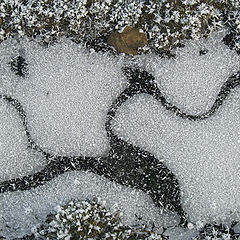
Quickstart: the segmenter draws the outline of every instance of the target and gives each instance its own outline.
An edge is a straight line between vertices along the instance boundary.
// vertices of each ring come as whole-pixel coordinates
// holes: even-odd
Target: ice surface
[[[223,219],[232,212],[239,212],[240,208],[239,200],[240,194],[239,184],[240,180],[240,104],[239,89],[235,89],[231,95],[215,115],[208,119],[201,122],[192,122],[188,120],[184,120],[167,111],[157,102],[147,95],[136,96],[124,104],[115,118],[114,127],[115,132],[124,139],[152,153],[157,157],[164,160],[166,164],[176,175],[179,180],[183,194],[183,205],[193,222],[199,220],[206,221],[214,218]],[[191,42],[184,48],[177,51],[176,60],[156,59],[148,57],[144,57],[144,66],[155,76],[161,90],[169,101],[188,113],[204,113],[211,107],[222,85],[230,75],[239,70],[239,58],[235,53],[224,46],[220,40],[221,33],[214,36],[207,41]],[[200,56],[196,53],[201,49],[208,49],[206,55]]]
[[[1,90],[1,94],[7,94],[19,100],[26,112],[29,130],[37,144],[47,151],[65,155],[88,155],[93,156],[102,154],[108,150],[108,141],[105,130],[105,120],[107,111],[111,103],[126,85],[126,81],[123,77],[121,72],[122,60],[113,58],[102,54],[90,53],[79,46],[69,41],[64,41],[48,48],[45,48],[26,40],[17,43],[19,50],[11,40],[4,46],[5,50],[17,48],[10,54],[1,49],[4,66],[2,74],[6,74],[5,70],[9,72],[6,78],[6,83]],[[89,197],[98,196],[109,202],[109,207],[118,202],[120,208],[124,213],[123,220],[125,224],[135,224],[137,219],[135,215],[142,217],[145,223],[153,222],[160,227],[165,220],[169,224],[177,222],[167,215],[163,218],[160,210],[156,208],[147,194],[112,183],[93,174],[82,172],[74,172],[65,174],[34,190],[10,193],[5,193],[0,196],[0,224],[1,234],[10,238],[18,237],[30,232],[31,227],[41,222],[57,204],[61,204],[73,198],[84,200]],[[15,109],[4,102],[1,103],[7,110],[2,109],[1,125],[4,136],[3,140],[6,158],[3,158],[3,174],[8,167],[12,171],[8,178],[19,177],[18,171],[22,170],[22,175],[28,174],[24,166],[28,164],[35,169],[38,165],[33,157],[28,159],[24,151],[28,145],[21,121]],[[28,74],[26,78],[18,77],[10,71],[9,63],[12,57],[23,56],[28,64]],[[12,152],[15,158],[11,158],[10,147]]]
[[[96,156],[101,155],[108,150],[108,140],[106,134],[104,125],[107,111],[110,106],[112,101],[122,90],[126,84],[121,71],[121,58],[117,59],[103,54],[89,53],[80,46],[68,40],[63,41],[53,46],[46,48],[25,40],[20,45],[28,66],[29,75],[25,78],[20,78],[14,87],[12,96],[20,101],[26,111],[29,128],[31,134],[36,143],[45,150],[60,155],[79,155]]]
[[[30,132],[37,144],[47,151],[63,155],[76,155],[99,156],[108,151],[109,145],[104,126],[107,111],[112,102],[127,85],[121,71],[124,60],[103,54],[87,51],[81,46],[66,40],[49,47],[43,47],[26,40],[19,42],[13,40],[0,43],[0,93],[9,95],[19,100],[25,109]],[[169,167],[179,180],[183,195],[183,206],[194,223],[198,220],[209,221],[217,218],[223,220],[233,211],[239,220],[240,152],[240,93],[239,88],[234,90],[216,114],[209,119],[199,122],[184,120],[165,109],[148,95],[139,95],[126,102],[119,110],[114,123],[114,131],[122,138],[152,153]],[[15,237],[30,231],[31,227],[42,220],[56,204],[61,204],[73,198],[84,199],[94,196],[99,196],[106,200],[110,206],[117,202],[124,213],[124,223],[133,225],[136,221],[135,214],[141,215],[144,222],[153,221],[160,227],[163,221],[172,222],[162,216],[147,195],[129,188],[122,187],[94,174],[79,172],[67,173],[36,189],[23,192],[5,193],[0,195],[0,227],[6,235]],[[178,50],[176,60],[168,60],[154,56],[139,57],[139,62],[156,77],[156,80],[167,99],[189,113],[202,113],[211,106],[220,88],[230,74],[238,70],[239,57],[220,42],[218,37],[214,37],[208,41],[195,43]],[[33,152],[28,152],[26,138],[19,117],[14,108],[0,100],[0,132],[1,136],[0,171],[0,179],[8,179],[34,171],[44,165],[44,161]],[[20,55],[24,57],[28,65],[28,74],[26,78],[16,76],[10,69],[9,63],[12,58]],[[208,49],[207,55],[198,56],[198,51]],[[172,240],[181,239],[180,234],[176,233]],[[180,229],[175,231],[189,235]]]
[[[194,114],[202,113],[211,107],[222,85],[231,74],[239,70],[240,58],[235,51],[230,50],[222,41],[225,31],[212,34],[209,38],[196,41],[189,41],[184,48],[179,48],[176,52],[176,58],[172,59],[155,57],[144,57],[144,67],[147,71],[152,72],[165,97],[170,101],[182,109],[186,112]],[[199,55],[201,50],[206,51],[206,54]]]
[[[17,111],[4,100],[0,99],[0,181],[6,180],[26,175],[27,174],[32,173],[38,170],[45,165],[45,161],[43,157],[34,152],[27,148],[28,144],[24,129],[19,117]]]
[[[104,200],[106,200],[106,207],[110,208],[117,204],[117,206],[123,213],[122,219],[124,224],[135,225],[138,221],[137,217],[142,218],[140,222],[150,224],[154,222],[159,229],[165,224],[176,224],[176,222],[173,215],[162,214],[160,210],[156,208],[148,195],[142,192],[116,184],[104,178],[87,172],[70,172],[60,176],[44,186],[39,187],[34,190],[20,192],[8,193],[0,197],[0,217],[0,225],[3,230],[1,234],[10,238],[18,236],[19,237],[27,233],[31,233],[31,228],[45,219],[46,215],[51,211],[59,204],[64,204],[72,199],[86,200],[88,198],[99,197]]]
[[[124,104],[117,115],[115,121],[115,131],[118,135],[136,145],[152,153],[160,159],[164,159],[166,164],[178,178],[183,194],[183,206],[189,215],[192,221],[200,220],[204,221],[214,217],[218,217],[222,218],[231,212],[240,211],[240,205],[239,201],[240,195],[240,149],[239,145],[240,141],[240,92],[238,88],[229,98],[218,112],[210,118],[201,122],[194,122],[182,119],[169,112],[158,102],[147,95],[143,94],[135,97]]]
[[[7,40],[9,41],[5,41],[0,44],[0,91],[1,95],[3,93],[7,95],[11,94],[18,81],[20,78],[15,75],[13,71],[11,71],[10,64],[12,58],[17,56],[21,53],[22,55],[21,48],[19,45],[19,42],[15,40]]]

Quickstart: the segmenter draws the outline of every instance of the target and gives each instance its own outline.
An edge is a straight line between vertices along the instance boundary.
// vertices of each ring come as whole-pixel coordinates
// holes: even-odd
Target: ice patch
[[[144,61],[144,67],[148,72],[152,72],[163,94],[167,100],[173,103],[189,114],[199,114],[208,110],[212,105],[222,85],[227,79],[231,75],[239,70],[240,62],[240,58],[235,51],[230,50],[223,42],[222,40],[226,32],[220,32],[214,33],[208,38],[197,41],[189,41],[184,48],[179,48],[176,53],[176,58],[173,59],[154,57],[155,56],[139,58],[139,62]],[[206,54],[201,53],[201,51],[206,52]]]
[[[0,162],[0,181],[8,180],[12,178],[21,177],[27,174],[35,172],[44,166],[46,162],[43,157],[32,151],[28,146],[27,137],[26,139],[25,131],[17,111],[4,100],[0,98]]]
[[[47,48],[42,47],[30,42],[22,43],[29,72],[28,77],[20,79],[12,96],[20,102],[26,112],[30,132],[35,142],[45,151],[60,155],[78,155],[95,156],[102,155],[110,148],[105,129],[105,120],[108,109],[115,98],[123,89],[126,84],[126,82],[121,71],[122,59],[116,59],[105,54],[90,53],[68,39]]]
[[[134,97],[122,105],[114,121],[114,130],[118,135],[136,145],[154,154],[157,158],[165,160],[165,163],[176,176],[179,181],[183,194],[183,206],[193,222],[199,220],[205,221],[215,218],[223,218],[232,212],[240,211],[240,205],[239,201],[240,195],[240,149],[239,145],[240,139],[240,104],[239,89],[236,89],[215,115],[203,121],[196,122],[183,119],[166,110],[161,104],[147,95],[143,94]]]
[[[106,113],[112,102],[127,85],[121,70],[123,59],[84,50],[81,46],[66,40],[47,48],[25,40],[17,44],[4,42],[0,45],[1,61],[0,70],[1,78],[0,92],[11,96],[19,100],[27,114],[30,132],[35,142],[46,151],[60,155],[101,156],[110,149],[105,129]],[[240,175],[240,127],[239,88],[234,90],[219,110],[211,118],[198,122],[193,122],[176,117],[173,113],[166,110],[160,104],[147,95],[136,96],[122,105],[116,117],[114,131],[124,139],[152,153],[159,159],[164,159],[167,167],[173,171],[180,183],[183,194],[183,206],[192,220],[210,221],[217,218],[223,219],[233,211],[238,220],[240,216],[239,191]],[[93,174],[81,172],[74,172],[65,174],[38,188],[23,192],[5,193],[0,196],[0,227],[7,236],[16,237],[30,231],[30,227],[42,220],[56,204],[61,204],[72,198],[85,199],[96,195],[107,200],[110,205],[118,202],[121,210],[125,212],[125,223],[130,224],[136,221],[135,214],[140,214],[147,221],[153,221],[160,226],[164,222],[148,196],[139,191],[119,186]],[[208,53],[200,56],[196,54],[204,45],[191,45],[178,51],[176,60],[161,59],[151,56],[145,57],[146,70],[153,73],[160,88],[168,100],[187,112],[192,114],[205,112],[212,104],[220,88],[230,75],[238,69],[239,57],[218,40],[206,44]],[[3,136],[0,141],[3,150],[0,155],[2,180],[28,174],[43,165],[37,163],[36,156],[26,152],[27,143],[22,124],[14,108],[1,101],[0,115],[1,119],[0,132]],[[9,60],[19,55],[24,56],[28,65],[28,74],[26,78],[19,77],[10,71]]]

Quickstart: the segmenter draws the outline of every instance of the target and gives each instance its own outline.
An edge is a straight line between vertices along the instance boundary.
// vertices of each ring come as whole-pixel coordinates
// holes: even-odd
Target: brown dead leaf
[[[130,26],[126,26],[122,33],[117,32],[113,32],[110,36],[108,40],[108,44],[112,46],[118,51],[122,53],[124,53],[132,55],[137,55],[138,51],[138,48],[141,47],[145,46],[147,43],[146,33],[139,32],[139,30],[135,28],[131,28]]]

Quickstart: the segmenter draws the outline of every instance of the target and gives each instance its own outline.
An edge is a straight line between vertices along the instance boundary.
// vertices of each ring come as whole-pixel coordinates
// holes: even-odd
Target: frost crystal
[[[48,215],[45,223],[39,227],[32,228],[33,236],[37,239],[47,240],[68,239],[98,239],[113,240],[117,239],[122,240],[134,239],[165,240],[164,236],[144,229],[132,228],[123,226],[120,220],[120,212],[118,211],[112,212],[103,206],[105,204],[98,198],[96,198],[91,201],[79,201],[73,200],[62,206],[57,206],[54,213]]]
[[[83,0],[79,1],[61,0],[39,1],[35,0],[23,2],[16,0],[3,0],[0,4],[0,40],[16,34],[20,36],[27,35],[33,37],[39,36],[46,42],[52,41],[61,36],[66,36],[72,38],[76,41],[82,41],[106,37],[112,32],[116,30],[120,31],[127,26],[135,27],[142,30],[148,34],[149,38],[149,47],[158,52],[167,51],[174,47],[181,45],[184,39],[198,39],[202,37],[206,37],[212,32],[222,27],[227,15],[228,17],[227,25],[231,19],[232,28],[236,29],[239,37],[239,17],[232,19],[232,15],[239,15],[239,2],[234,0],[219,0],[215,1],[209,0],[205,1],[189,0],[182,1],[178,0],[155,1],[140,0],[128,1],[124,0],[92,1]],[[235,48],[239,48],[239,39],[236,41]]]

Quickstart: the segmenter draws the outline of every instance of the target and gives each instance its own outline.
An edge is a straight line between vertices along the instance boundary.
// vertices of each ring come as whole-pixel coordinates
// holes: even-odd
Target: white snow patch
[[[226,33],[226,31],[211,34],[209,38],[196,41],[189,41],[184,48],[179,48],[176,52],[176,58],[172,59],[165,58],[161,58],[154,56],[145,56],[138,59],[139,63],[143,62],[145,69],[153,74],[164,96],[170,101],[186,112],[193,114],[203,113],[211,107],[222,85],[230,75],[239,70],[240,62],[240,58],[235,51],[230,50],[229,47],[224,44],[222,40]],[[199,50],[203,50],[207,52],[205,55],[200,55]]]
[[[45,150],[52,153],[60,155],[79,155],[96,156],[101,155],[108,150],[109,144],[105,129],[105,120],[108,109],[115,98],[123,89],[126,84],[121,71],[122,61],[106,55],[93,52],[89,53],[80,46],[67,39],[55,45],[45,48],[31,42],[22,43],[29,70],[29,74],[27,78],[21,78],[14,90],[13,97],[19,100],[23,106],[27,114],[27,120],[29,124],[30,133],[37,144]]]
[[[223,218],[231,212],[240,211],[240,205],[239,201],[240,195],[240,148],[239,144],[240,140],[240,92],[238,88],[231,95],[221,108],[215,115],[204,121],[196,122],[182,119],[171,112],[167,111],[162,105],[151,97],[144,94],[136,96],[121,106],[114,122],[114,130],[118,135],[136,145],[154,154],[159,159],[163,158],[167,166],[173,171],[180,183],[183,194],[183,206],[190,217],[191,221],[203,220],[203,221],[215,218]]]
[[[8,180],[9,179],[19,177],[32,173],[36,171],[40,168],[44,166],[45,162],[42,156],[40,156],[36,153],[32,152],[28,147],[28,144],[24,129],[17,111],[4,100],[0,99],[0,181]]]

